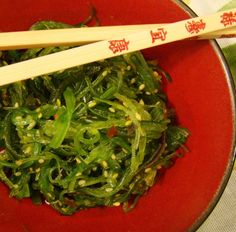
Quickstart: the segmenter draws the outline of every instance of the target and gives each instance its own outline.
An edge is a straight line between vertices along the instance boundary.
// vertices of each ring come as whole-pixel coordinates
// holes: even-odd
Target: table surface
[[[236,163],[229,181],[225,190],[220,200],[213,211],[207,219],[203,224],[196,232],[236,232]],[[184,2],[188,4],[198,15],[202,15],[218,11],[218,10],[231,8],[236,7],[236,0],[200,0],[202,1],[196,0],[184,0]],[[236,49],[236,39],[222,39],[217,41],[223,50],[223,52],[227,52],[227,59],[231,65],[231,69],[232,73],[236,73],[236,62],[231,62],[236,60],[235,56],[236,56],[235,52],[230,52]],[[234,77],[236,83],[236,74]]]

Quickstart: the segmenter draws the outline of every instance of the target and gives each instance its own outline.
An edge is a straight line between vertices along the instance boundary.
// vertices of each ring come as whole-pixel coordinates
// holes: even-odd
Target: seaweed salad
[[[167,98],[162,89],[162,77],[168,75],[156,63],[145,60],[141,52],[136,52],[53,73],[25,81],[17,82],[0,88],[0,180],[9,187],[9,195],[18,199],[31,198],[37,205],[45,202],[64,215],[70,215],[80,210],[93,207],[122,205],[125,212],[133,209],[140,197],[147,192],[159,178],[162,172],[172,165],[188,135],[188,131],[176,125],[172,111],[168,106]],[[0,52],[0,66],[2,66],[67,49],[70,47],[49,47],[24,50],[17,50]],[[50,21],[40,21],[32,26],[31,30],[63,28],[73,27],[71,25]]]

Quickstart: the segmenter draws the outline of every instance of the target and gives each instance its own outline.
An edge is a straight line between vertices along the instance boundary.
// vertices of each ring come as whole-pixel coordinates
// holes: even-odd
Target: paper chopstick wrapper
[[[119,38],[102,41],[56,53],[10,65],[0,68],[0,85],[6,85],[14,82],[31,78],[69,68],[112,57],[135,51],[168,43],[180,40],[201,36],[227,28],[231,28],[236,26],[236,9],[232,9],[204,17],[199,17],[193,18],[170,24],[163,25],[162,27],[156,27],[127,35]]]
[[[48,47],[55,46],[71,46],[82,45],[107,39],[111,38],[111,35],[118,38],[129,34],[138,32],[142,30],[150,30],[154,28],[160,28],[166,26],[163,24],[143,24],[139,25],[134,25],[112,26],[88,27],[76,28],[62,29],[40,30],[26,31],[8,32],[4,32],[0,33],[0,50],[6,50],[36,48]],[[227,38],[236,37],[236,26],[232,28],[228,28],[199,36],[198,39],[206,39]]]

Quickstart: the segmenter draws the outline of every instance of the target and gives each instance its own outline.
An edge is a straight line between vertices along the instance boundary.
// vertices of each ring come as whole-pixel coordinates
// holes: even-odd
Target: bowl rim
[[[231,101],[233,112],[233,125],[234,123],[233,130],[233,140],[231,149],[231,153],[229,156],[228,164],[226,168],[225,172],[218,189],[211,201],[207,207],[205,211],[203,211],[201,215],[197,218],[193,224],[188,230],[189,232],[193,232],[200,228],[210,215],[211,214],[221,198],[227,185],[233,170],[234,165],[236,162],[236,111],[235,113],[236,105],[236,90],[235,92],[236,87],[234,82],[233,77],[226,59],[219,45],[216,40],[211,40],[210,44],[214,50],[220,61],[225,73],[225,76],[230,94]],[[188,13],[190,17],[194,17],[198,16],[187,4],[182,1],[178,0],[171,0],[175,3],[180,7],[187,13]]]

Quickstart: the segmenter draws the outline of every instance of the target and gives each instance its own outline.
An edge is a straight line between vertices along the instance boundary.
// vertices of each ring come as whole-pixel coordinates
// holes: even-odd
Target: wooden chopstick
[[[161,27],[165,24],[145,24],[143,25],[135,25],[113,26],[89,27],[78,28],[62,29],[46,30],[28,31],[8,32],[4,32],[0,33],[0,50],[24,49],[28,48],[45,47],[55,46],[74,45],[81,45],[99,41],[109,39],[112,37],[120,37],[143,30],[151,29]],[[231,28],[227,28],[219,31],[214,31],[205,35],[199,36],[198,40],[199,39],[208,39],[236,37],[236,27]]]
[[[208,34],[217,31],[227,28],[231,28],[236,25],[236,8],[231,10],[221,12],[208,16],[185,20],[171,24],[167,24],[162,27],[156,27],[129,34],[124,36],[94,43],[70,49],[56,53],[6,66],[0,68],[0,85],[4,85],[53,72],[104,59],[143,49],[160,45],[180,40],[187,39]]]

